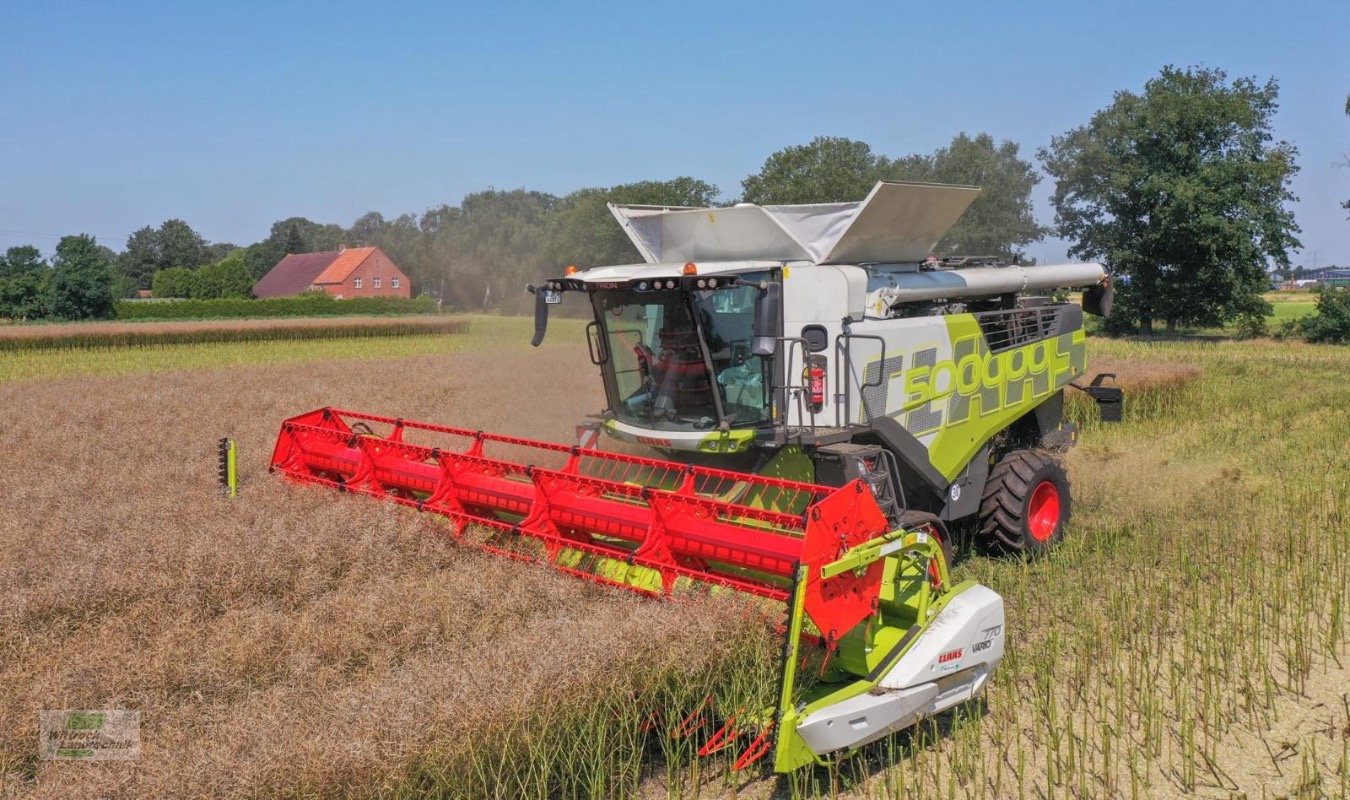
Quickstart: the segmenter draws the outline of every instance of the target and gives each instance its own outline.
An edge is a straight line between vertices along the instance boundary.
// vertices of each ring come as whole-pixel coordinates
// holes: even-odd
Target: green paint
[[[778,707],[772,712],[778,721],[773,764],[775,772],[785,773],[813,763],[824,765],[849,755],[852,751],[840,751],[818,758],[797,732],[797,724],[813,713],[875,689],[891,664],[904,657],[919,639],[916,634],[900,650],[895,649],[910,629],[924,629],[956,595],[976,584],[973,580],[952,586],[939,542],[922,532],[896,529],[853,548],[837,560],[818,568],[814,576],[802,566],[792,601]],[[808,684],[799,678],[803,633],[809,632],[804,606],[808,583],[865,568],[879,559],[885,564],[877,612],[844,635],[822,679]],[[934,591],[929,578],[929,562],[936,563],[941,587],[950,587]],[[882,555],[884,547],[899,541],[900,548],[890,555]],[[862,676],[879,675],[875,680]]]
[[[734,454],[746,451],[754,440],[755,432],[751,429],[732,429],[725,431],[720,431],[703,437],[698,443],[697,450],[701,452],[720,454]]]
[[[906,411],[925,404],[942,412],[942,420],[928,444],[929,457],[935,468],[949,480],[955,480],[985,443],[1063,388],[1086,370],[1085,332],[1081,328],[1069,333],[991,354],[975,316],[963,314],[945,317],[952,344],[953,358],[928,368],[907,370],[905,378]],[[906,424],[906,428],[916,435],[929,434]],[[901,423],[906,423],[906,415],[900,414]]]
[[[237,465],[237,446],[235,440],[224,438],[219,441],[219,478],[223,494],[227,497],[233,498],[238,496]]]
[[[555,564],[562,567],[581,571],[601,577],[607,580],[657,594],[662,593],[663,589],[661,573],[655,569],[635,564],[630,564],[622,560],[594,554],[573,548],[562,548],[553,559]]]
[[[99,712],[71,712],[67,718],[65,728],[69,730],[99,730],[104,726],[107,714]]]

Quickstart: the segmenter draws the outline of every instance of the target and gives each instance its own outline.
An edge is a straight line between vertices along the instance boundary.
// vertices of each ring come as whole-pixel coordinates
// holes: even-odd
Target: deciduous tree
[[[175,267],[195,269],[211,261],[212,245],[207,245],[203,238],[184,221],[179,219],[168,219],[157,228],[146,226],[136,231],[128,238],[125,249],[117,258],[116,266],[121,275],[125,276],[134,288],[151,288],[152,275],[161,270]]]
[[[0,317],[22,320],[29,320],[45,318],[51,314],[51,279],[50,270],[44,269],[20,273],[7,278],[0,279]]]
[[[8,248],[3,257],[0,257],[0,279],[10,278],[29,273],[46,269],[48,265],[42,257],[40,252],[36,247],[24,245]]]
[[[63,237],[57,245],[54,267],[51,277],[51,308],[54,316],[65,319],[108,318],[113,314],[112,273],[112,259],[108,249],[99,245],[92,236],[83,234]]]
[[[1019,145],[1009,141],[997,142],[986,132],[972,137],[962,132],[947,146],[931,154],[915,154],[892,158],[874,152],[867,143],[838,137],[818,137],[807,144],[785,148],[771,155],[759,172],[743,181],[746,201],[764,204],[860,201],[882,179],[974,185],[981,187],[981,195],[934,249],[943,255],[996,255],[1011,259],[1021,258],[1021,248],[1043,237],[1045,230],[1035,222],[1029,193],[1040,180],[1031,163],[1019,157]]]
[[[233,253],[219,261],[202,267],[194,273],[190,273],[190,297],[204,299],[249,298],[254,281],[242,253]]]
[[[819,136],[807,144],[786,147],[769,156],[758,173],[746,177],[742,182],[744,201],[759,204],[784,204],[860,201],[888,170],[889,162],[875,154],[867,143],[842,137]]]
[[[608,203],[644,205],[705,207],[715,205],[719,191],[715,184],[683,175],[669,181],[645,181],[606,188],[589,188],[576,191],[564,198],[552,223],[550,260],[555,269],[567,264],[583,267],[637,262],[642,258],[608,209]]]
[[[262,277],[284,257],[290,254],[335,250],[346,238],[346,229],[334,224],[321,224],[302,217],[291,217],[274,223],[267,238],[246,248],[244,258],[254,280]]]
[[[1073,242],[1069,252],[1078,257],[1104,260],[1120,278],[1115,320],[1134,321],[1149,334],[1155,320],[1165,320],[1171,330],[1180,324],[1217,325],[1243,314],[1260,313],[1268,265],[1288,266],[1288,250],[1298,247],[1297,228],[1288,204],[1295,199],[1288,186],[1296,171],[1294,146],[1273,138],[1271,123],[1277,107],[1278,87],[1273,79],[1262,84],[1250,78],[1229,79],[1221,69],[1166,67],[1139,92],[1119,91],[1110,106],[1097,112],[1088,123],[1052,140],[1039,154],[1056,183],[1053,199],[1058,235]]]
[[[1043,238],[1047,230],[1035,221],[1030,192],[1041,180],[1033,165],[1019,156],[1019,145],[1011,141],[996,142],[989,133],[980,133],[973,137],[961,132],[945,147],[928,156],[914,156],[893,161],[888,174],[901,179],[980,186],[982,192],[934,249],[942,255],[995,255],[1011,260],[1023,260],[1022,248]]]
[[[546,270],[546,245],[550,219],[559,199],[547,193],[518,189],[509,191],[487,190],[467,195],[459,207],[444,206],[427,212],[422,219],[421,228],[427,239],[428,278],[437,294],[444,284],[444,299],[458,306],[476,308],[498,305],[504,300],[520,300],[525,282],[542,276]]]
[[[192,296],[194,272],[185,268],[170,268],[157,271],[153,277],[151,291],[156,298],[187,298]]]

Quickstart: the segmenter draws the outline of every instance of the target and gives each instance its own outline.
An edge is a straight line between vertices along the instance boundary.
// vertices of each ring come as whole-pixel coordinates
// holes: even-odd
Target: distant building
[[[302,294],[309,291],[322,291],[338,299],[358,297],[411,297],[410,279],[377,247],[354,247],[322,252],[287,255],[253,286],[253,295],[259,299]]]
[[[1304,276],[1324,286],[1345,287],[1350,286],[1350,267],[1340,267],[1332,266],[1308,273]]]

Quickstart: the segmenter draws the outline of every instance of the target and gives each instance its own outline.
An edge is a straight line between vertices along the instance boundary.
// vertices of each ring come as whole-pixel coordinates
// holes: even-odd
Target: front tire
[[[1060,462],[1045,451],[1029,450],[1014,450],[1004,455],[991,471],[982,497],[978,538],[983,546],[1006,553],[1032,558],[1041,556],[1061,540],[1071,513],[1070,483]]]

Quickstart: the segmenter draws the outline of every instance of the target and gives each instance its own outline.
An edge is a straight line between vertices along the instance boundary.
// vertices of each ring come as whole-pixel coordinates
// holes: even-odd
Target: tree
[[[411,214],[403,214],[391,220],[376,212],[369,212],[356,220],[347,231],[346,240],[349,244],[379,247],[410,278],[414,292],[427,285],[429,265],[426,257],[427,251],[423,244],[417,217]]]
[[[714,205],[719,192],[715,185],[698,179],[683,176],[667,181],[645,181],[606,188],[591,188],[575,191],[563,199],[553,220],[549,246],[549,260],[555,267],[570,264],[585,268],[596,266],[638,262],[641,256],[608,209],[608,203],[669,206],[674,207],[687,206],[704,207]]]
[[[43,271],[23,274],[0,281],[0,317],[27,320],[44,318],[51,315],[51,292],[50,275]]]
[[[1335,287],[1324,285],[1317,288],[1318,298],[1315,313],[1302,318],[1299,323],[1299,327],[1308,341],[1318,343],[1329,343],[1350,344],[1350,288]]]
[[[107,248],[98,245],[93,237],[83,234],[63,237],[57,245],[54,267],[51,277],[51,309],[54,316],[65,319],[108,318],[113,314],[112,275],[112,259]]]
[[[30,273],[45,270],[48,266],[38,249],[32,246],[17,246],[8,248],[4,256],[0,258],[0,280],[11,278]]]
[[[128,239],[123,253],[117,257],[118,271],[130,281],[133,288],[151,288],[151,281],[157,271],[175,267],[195,269],[209,262],[213,246],[207,245],[204,239],[184,221],[179,219],[165,220],[158,228],[146,226],[134,232]]]
[[[1295,199],[1289,188],[1297,150],[1287,142],[1274,142],[1270,123],[1277,108],[1278,86],[1273,79],[1262,85],[1247,77],[1230,82],[1222,70],[1165,68],[1145,85],[1143,93],[1117,92],[1111,105],[1093,115],[1089,123],[1056,138],[1038,153],[1057,182],[1053,196],[1058,235],[1073,242],[1069,252],[1078,257],[1104,260],[1119,277],[1115,323],[1136,321],[1144,333],[1151,333],[1154,320],[1166,320],[1170,331],[1179,324],[1220,325],[1238,316],[1260,312],[1268,262],[1287,267],[1289,250],[1298,247],[1297,228],[1287,204]]]
[[[155,298],[187,298],[193,296],[194,274],[191,270],[179,267],[160,270],[154,274],[151,290]]]
[[[245,261],[254,280],[261,278],[285,256],[291,254],[334,250],[345,240],[346,232],[341,226],[320,224],[302,217],[294,217],[274,222],[267,238],[245,249]]]
[[[287,226],[285,242],[286,254],[295,254],[307,252],[303,236],[301,234],[297,223],[293,222]]]
[[[129,236],[124,250],[118,260],[119,271],[129,279],[135,281],[138,287],[148,288],[153,277],[157,271],[164,269],[168,266],[164,261],[159,235],[155,228],[146,225]]]
[[[1030,192],[1041,181],[1032,164],[1020,158],[1018,144],[1007,140],[997,144],[991,135],[983,132],[972,138],[962,131],[947,146],[928,156],[911,156],[890,163],[889,178],[980,186],[981,194],[934,249],[945,255],[997,255],[1009,260],[1022,260],[1021,248],[1042,238],[1047,231],[1035,221]]]
[[[742,181],[744,201],[759,204],[787,204],[855,201],[863,199],[890,167],[890,162],[876,155],[867,143],[840,137],[819,136],[806,145],[790,146],[774,153],[766,160],[758,173],[747,177]]]
[[[972,137],[962,132],[947,146],[929,155],[918,154],[892,158],[876,153],[865,142],[835,137],[818,137],[807,144],[785,148],[771,155],[758,174],[747,177],[743,183],[745,201],[765,204],[861,201],[880,179],[975,185],[982,187],[981,195],[934,249],[946,255],[998,255],[1012,260],[1022,257],[1021,247],[1041,239],[1046,230],[1035,222],[1029,193],[1040,180],[1031,163],[1019,158],[1019,145],[1009,141],[998,143],[986,132]]]
[[[349,245],[369,244],[379,237],[388,224],[381,213],[372,211],[355,220],[348,230]]]
[[[217,262],[203,267],[191,274],[190,296],[194,298],[207,299],[242,298],[251,297],[251,291],[254,281],[242,254],[232,254]]]
[[[546,245],[550,218],[558,203],[558,197],[545,193],[518,189],[509,191],[487,190],[467,195],[458,208],[445,206],[427,212],[422,218],[421,229],[426,237],[428,272],[426,278],[437,293],[445,285],[445,299],[463,307],[484,307],[498,304],[507,299],[519,300],[526,282],[541,277],[547,272]]]
[[[209,243],[206,247],[206,263],[213,263],[222,259],[234,252],[242,250],[241,248],[233,243],[223,242],[217,242],[215,243]]]
[[[166,267],[183,267],[194,269],[207,263],[208,251],[204,239],[185,222],[178,219],[170,219],[162,223],[158,232],[163,262]]]

